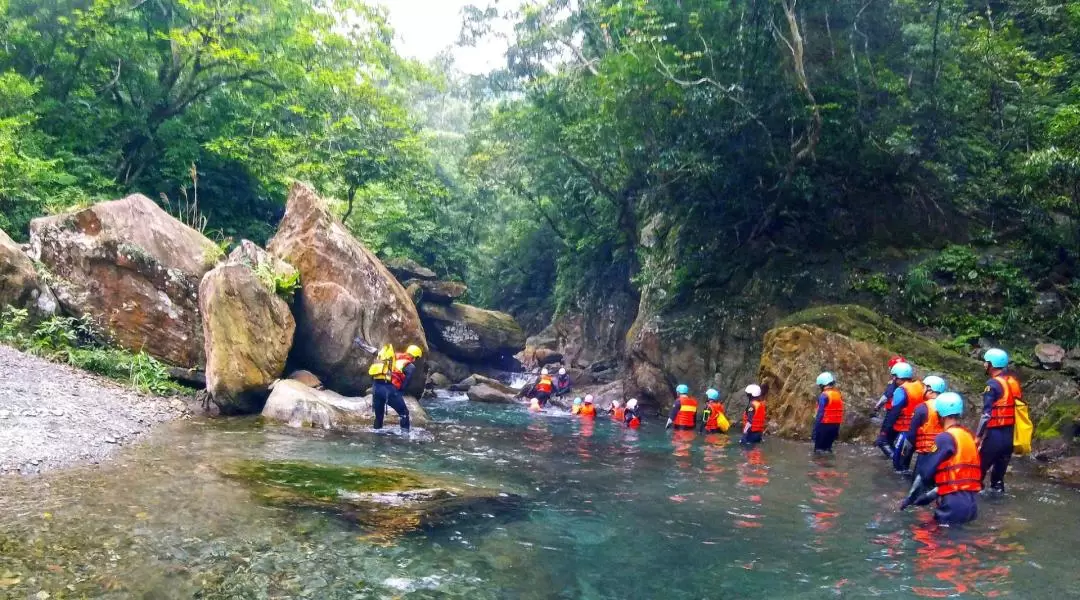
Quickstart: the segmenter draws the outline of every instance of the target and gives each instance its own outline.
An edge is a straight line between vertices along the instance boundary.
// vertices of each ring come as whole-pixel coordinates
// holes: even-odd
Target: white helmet
[[[760,397],[762,393],[761,389],[758,385],[754,384],[750,384],[745,388],[745,392],[754,398]]]
[[[548,375],[549,373],[548,369],[547,368],[543,368],[541,371],[541,375]]]
[[[592,404],[594,399],[593,395],[589,394],[587,394],[584,398],[584,403],[587,404]]]
[[[566,373],[567,373],[565,368],[560,368],[558,372],[559,375],[566,375]]]
[[[616,408],[621,406],[621,401],[617,399],[612,401],[612,406]]]
[[[636,409],[638,402],[636,398],[631,398],[627,403],[626,408],[632,410]]]

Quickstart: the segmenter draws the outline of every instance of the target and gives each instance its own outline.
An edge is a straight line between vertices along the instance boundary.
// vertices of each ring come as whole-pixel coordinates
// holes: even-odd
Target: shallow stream
[[[435,423],[412,440],[389,434],[346,437],[259,426],[248,420],[171,424],[105,466],[70,470],[35,478],[0,478],[0,598],[432,598],[509,599],[989,597],[1080,598],[1080,570],[1073,551],[1080,541],[1080,493],[1022,475],[1014,476],[1008,497],[982,501],[979,521],[962,529],[937,528],[924,510],[895,511],[904,487],[871,449],[844,446],[831,458],[812,458],[807,445],[770,439],[758,449],[744,450],[726,436],[673,437],[654,422],[630,432],[601,417],[591,424],[563,413],[532,415],[521,406],[482,405],[447,397],[427,404]],[[339,464],[408,467],[522,494],[526,502],[510,514],[463,515],[452,526],[388,540],[331,515],[263,506],[239,483],[220,477],[217,467],[240,458],[302,459]]]

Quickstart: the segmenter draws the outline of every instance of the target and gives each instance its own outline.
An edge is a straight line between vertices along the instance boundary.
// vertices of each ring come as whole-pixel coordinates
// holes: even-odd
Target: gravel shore
[[[0,474],[16,473],[33,474],[78,463],[98,463],[151,429],[154,425],[183,417],[189,412],[183,399],[146,396],[114,382],[69,366],[55,363],[0,345]]]

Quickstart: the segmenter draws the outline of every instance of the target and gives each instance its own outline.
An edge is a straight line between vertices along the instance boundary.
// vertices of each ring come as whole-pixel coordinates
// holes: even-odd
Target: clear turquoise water
[[[434,598],[506,599],[987,597],[1080,598],[1080,573],[1072,549],[1080,540],[1080,493],[1018,474],[1008,497],[983,501],[978,522],[962,529],[937,528],[924,511],[895,512],[904,487],[869,448],[842,447],[834,458],[812,459],[806,445],[773,440],[748,452],[725,436],[674,439],[654,423],[630,432],[601,418],[592,427],[566,415],[531,415],[519,406],[494,406],[447,400],[427,405],[436,421],[419,440],[371,434],[348,438],[253,426],[246,421],[172,425],[108,466],[62,472],[37,479],[0,479],[0,597],[23,598],[46,592],[52,597],[163,598]],[[242,486],[219,477],[215,465],[243,457],[306,459],[343,464],[404,466],[523,494],[527,501],[510,515],[465,514],[451,526],[381,543],[331,515],[266,507],[256,502]]]

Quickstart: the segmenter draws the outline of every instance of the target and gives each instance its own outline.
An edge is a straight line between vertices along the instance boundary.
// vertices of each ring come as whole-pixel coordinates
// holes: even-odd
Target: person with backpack
[[[422,356],[422,351],[417,345],[410,345],[404,353],[395,353],[392,346],[387,344],[379,352],[375,361],[368,370],[373,379],[373,407],[375,415],[373,429],[378,430],[382,429],[387,404],[398,414],[400,429],[404,432],[410,431],[410,420],[409,411],[404,399],[404,391],[408,388],[416,368],[414,362]]]
[[[983,392],[983,412],[976,434],[978,440],[983,479],[990,473],[990,490],[1000,494],[1005,492],[1004,478],[1014,449],[1014,433],[1017,403],[1022,399],[1022,391],[1019,381],[1013,373],[1008,370],[1009,358],[1006,351],[993,347],[984,354],[985,370],[990,377]]]
[[[730,424],[726,416],[723,404],[721,402],[721,395],[719,391],[710,387],[706,392],[706,404],[702,414],[702,426],[705,433],[726,433],[730,426]]]

